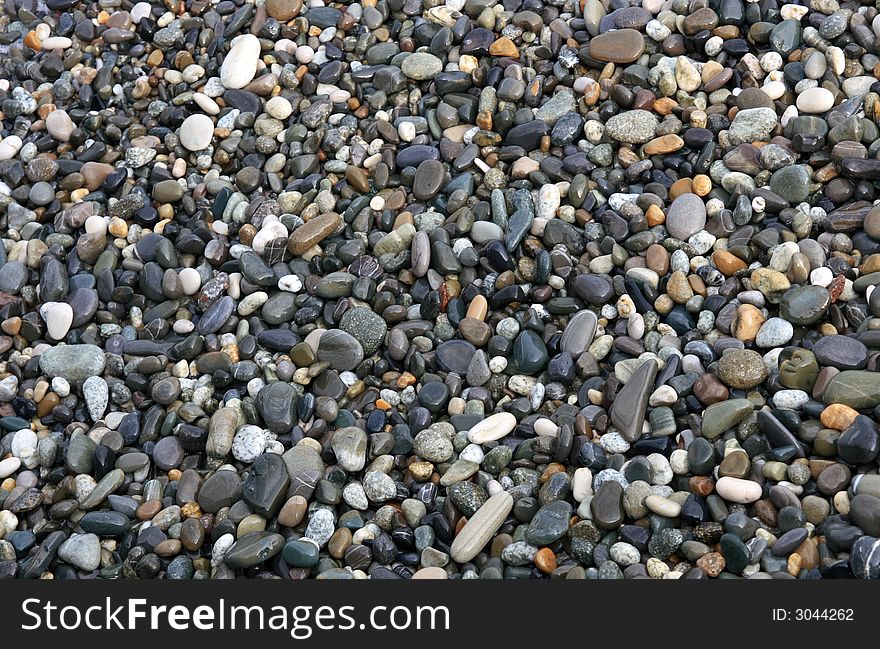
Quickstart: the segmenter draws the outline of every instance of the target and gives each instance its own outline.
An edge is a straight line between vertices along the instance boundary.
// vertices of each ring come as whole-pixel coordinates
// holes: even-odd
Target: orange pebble
[[[403,372],[397,380],[397,384],[400,389],[405,388],[411,385],[413,385],[417,382],[417,378],[409,372]]]
[[[41,44],[40,39],[36,31],[31,30],[23,39],[23,44],[35,51],[41,51]]]
[[[653,155],[671,153],[680,149],[684,146],[683,140],[678,136],[674,134],[668,134],[653,139],[644,145],[643,151],[647,155]]]
[[[653,105],[653,111],[660,115],[665,116],[671,114],[678,105],[673,99],[667,97],[656,99]]]
[[[825,427],[836,430],[844,430],[852,425],[859,413],[851,407],[844,404],[835,403],[828,406],[824,409],[820,416],[820,421]]]
[[[649,226],[653,227],[665,223],[665,215],[660,207],[654,204],[650,204],[645,214]]]
[[[392,406],[388,402],[383,399],[379,398],[375,403],[375,404],[378,409],[385,410],[385,411],[390,410]]]
[[[478,294],[474,298],[469,305],[466,313],[466,317],[484,321],[488,311],[488,303],[486,298],[482,295]]]
[[[723,250],[716,250],[712,255],[712,261],[721,273],[727,276],[730,276],[741,270],[745,269],[747,265],[744,261],[727,251]]]
[[[673,183],[668,192],[669,199],[673,200],[679,196],[689,193],[693,193],[692,189],[692,179],[688,178],[681,178]]]
[[[536,553],[534,561],[537,568],[545,574],[551,574],[558,566],[556,555],[547,547],[541,549]]]
[[[501,37],[489,46],[489,54],[493,56],[506,57],[519,57],[519,50],[515,43],[509,38],[505,37]]]

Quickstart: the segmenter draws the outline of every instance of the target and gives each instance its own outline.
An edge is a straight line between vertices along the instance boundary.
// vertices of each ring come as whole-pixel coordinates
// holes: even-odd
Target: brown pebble
[[[278,524],[287,527],[296,527],[303,519],[308,506],[307,500],[302,496],[298,495],[294,495],[284,504],[278,515]]]
[[[136,509],[136,516],[138,519],[143,521],[150,520],[158,514],[163,508],[162,501],[158,500],[151,500],[143,503]]]

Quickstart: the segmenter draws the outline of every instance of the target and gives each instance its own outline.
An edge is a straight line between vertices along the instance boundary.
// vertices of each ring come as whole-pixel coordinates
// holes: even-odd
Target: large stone
[[[87,572],[95,570],[100,566],[101,552],[100,541],[97,535],[90,533],[86,534],[75,534],[68,538],[58,549],[58,557],[63,561]]]
[[[471,428],[468,434],[468,439],[471,443],[480,444],[499,440],[511,433],[517,424],[515,416],[510,413],[496,413],[484,419]]]
[[[248,503],[254,512],[265,517],[273,517],[278,513],[285,501],[290,480],[283,459],[278,454],[268,453],[257,458],[249,470],[248,475],[242,486],[241,494],[244,501]]]
[[[774,110],[770,108],[760,107],[741,110],[737,113],[728,131],[730,143],[734,145],[756,141],[764,141],[769,139],[769,135],[778,122],[778,118]]]
[[[880,404],[880,373],[862,370],[845,370],[834,376],[828,384],[823,395],[823,400],[826,405],[837,403],[847,405],[858,410],[874,408]]]
[[[539,547],[549,545],[563,536],[567,530],[573,507],[567,501],[557,500],[543,506],[535,513],[525,534],[525,540],[532,545]]]
[[[593,37],[589,43],[590,56],[600,61],[622,64],[631,63],[637,60],[645,50],[645,43],[644,36],[634,29],[619,29],[606,32]]]
[[[224,561],[229,568],[238,569],[249,568],[260,564],[278,554],[283,548],[285,541],[282,535],[266,531],[254,531],[246,534],[237,540],[224,556]]]
[[[243,88],[255,77],[261,51],[260,40],[250,33],[237,36],[232,42],[232,47],[224,59],[220,69],[220,78],[224,88],[235,89]]]
[[[333,369],[344,371],[354,370],[364,357],[364,350],[356,338],[343,330],[327,330],[320,338],[317,351],[317,356],[319,360],[328,362]]]
[[[571,317],[564,330],[560,344],[560,351],[569,352],[575,359],[586,351],[592,343],[598,326],[598,320],[596,314],[588,310],[584,310],[577,313]]]
[[[657,117],[652,113],[641,109],[637,109],[613,115],[605,124],[606,134],[613,139],[623,143],[638,144],[646,142],[654,138],[656,129],[659,124]]]
[[[271,431],[277,433],[288,433],[297,421],[296,413],[297,394],[290,384],[280,381],[276,381],[263,387],[257,395],[256,403],[266,427]]]
[[[760,385],[767,377],[768,371],[760,354],[753,350],[733,350],[723,355],[718,362],[718,372],[720,377],[725,384],[736,389],[748,389]]]
[[[96,345],[84,344],[76,345],[61,345],[49,348],[39,356],[40,370],[50,378],[61,377],[71,382],[83,381],[92,376],[98,376],[103,372],[105,365],[105,356],[103,350]]]
[[[180,143],[187,149],[191,151],[200,151],[207,148],[211,144],[214,128],[214,124],[209,116],[202,114],[195,114],[190,116],[182,123],[180,131]]]

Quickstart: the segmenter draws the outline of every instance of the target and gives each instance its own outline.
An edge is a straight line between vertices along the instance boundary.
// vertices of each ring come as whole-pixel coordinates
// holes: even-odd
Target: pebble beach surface
[[[361,579],[880,578],[880,203],[880,15],[873,3],[812,0],[787,5],[771,0],[165,0],[5,0],[0,24],[0,578]]]

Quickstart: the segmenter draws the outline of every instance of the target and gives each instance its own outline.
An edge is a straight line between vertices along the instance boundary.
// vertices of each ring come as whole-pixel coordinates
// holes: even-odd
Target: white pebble
[[[302,280],[296,274],[289,274],[291,275],[286,275],[280,278],[278,282],[278,288],[283,291],[294,293],[297,293],[302,290],[303,286]]]
[[[179,273],[179,279],[185,295],[194,295],[201,287],[202,280],[198,271],[193,268],[184,268]]]
[[[817,286],[826,287],[830,285],[834,278],[833,271],[827,267],[820,267],[811,271],[810,276],[810,284]]]
[[[70,394],[70,385],[68,381],[62,377],[56,377],[52,379],[51,385],[52,391],[60,397],[63,398]]]
[[[270,99],[266,104],[265,109],[268,114],[277,119],[284,120],[292,114],[292,106],[289,100],[281,96],[277,96]]]
[[[40,306],[40,313],[46,323],[47,328],[47,332],[50,338],[60,341],[65,338],[71,326],[74,314],[71,306],[65,302],[47,302]]]

